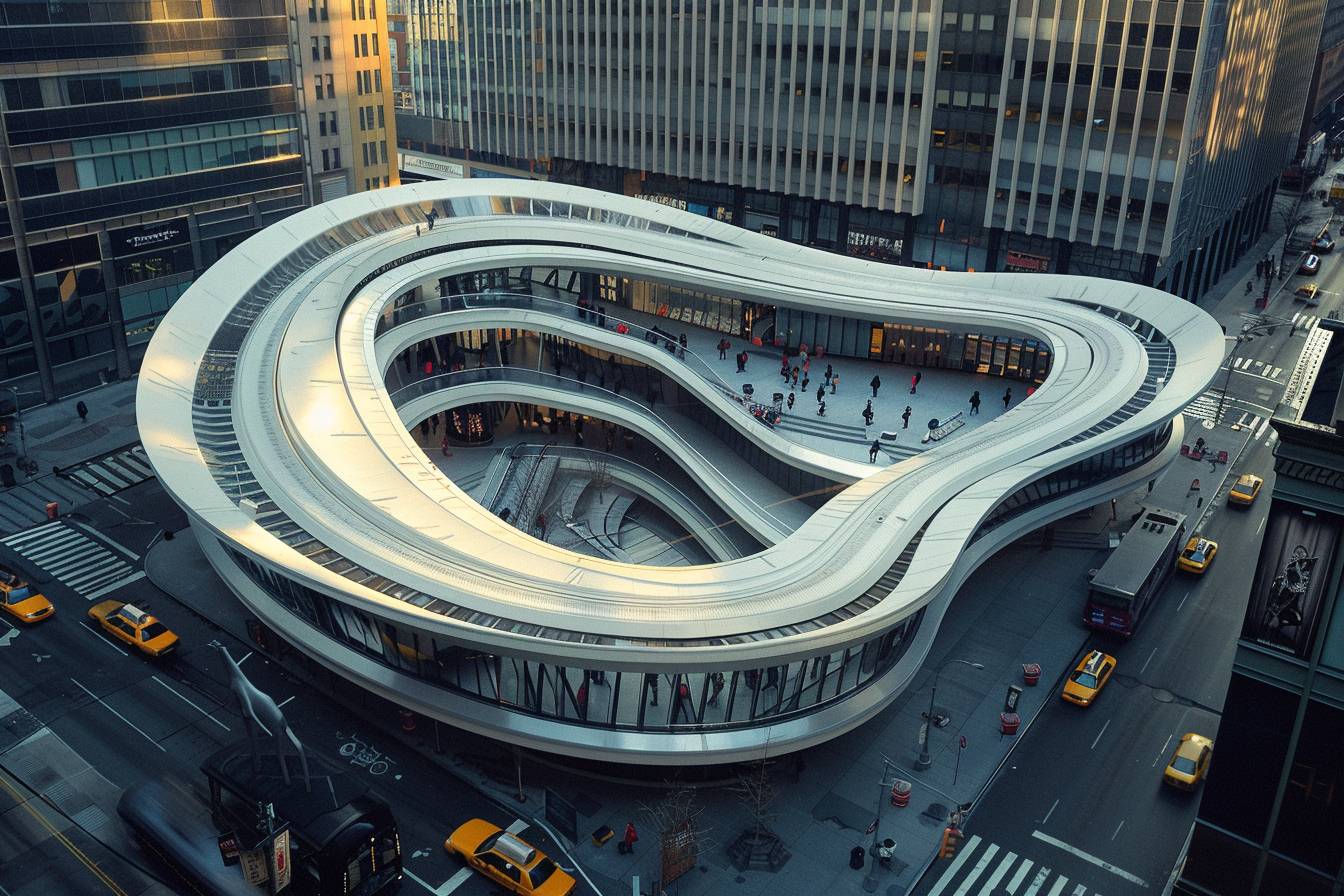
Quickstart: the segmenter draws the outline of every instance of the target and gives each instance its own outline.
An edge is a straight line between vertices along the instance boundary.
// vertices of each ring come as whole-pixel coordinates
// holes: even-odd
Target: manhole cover
[[[943,804],[934,802],[930,804],[923,814],[940,822],[944,821],[948,817],[949,811],[947,806]]]
[[[1171,703],[1175,701],[1175,696],[1169,691],[1161,689],[1155,689],[1153,693],[1154,698],[1159,702],[1166,703]]]

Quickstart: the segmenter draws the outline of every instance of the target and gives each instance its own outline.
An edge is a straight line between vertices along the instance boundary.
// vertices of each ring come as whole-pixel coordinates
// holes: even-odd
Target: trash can
[[[59,518],[59,506],[58,502],[53,501],[51,502],[47,502],[45,508],[47,517],[50,521]]]
[[[1015,736],[1018,730],[1020,723],[1020,718],[1018,714],[1014,712],[1004,712],[1000,714],[1001,730],[1001,734],[1007,736]]]
[[[1039,664],[1035,663],[1028,663],[1023,665],[1023,671],[1024,681],[1027,686],[1037,686],[1041,675],[1041,668]]]
[[[852,869],[859,870],[863,868],[865,863],[865,849],[861,846],[856,846],[851,849],[849,864]]]

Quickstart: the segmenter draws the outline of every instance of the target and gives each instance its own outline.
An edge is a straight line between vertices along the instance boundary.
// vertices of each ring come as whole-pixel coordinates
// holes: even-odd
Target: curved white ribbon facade
[[[420,184],[350,196],[301,212],[249,239],[203,275],[164,318],[146,354],[136,406],[142,440],[161,481],[187,511],[210,560],[250,610],[305,654],[405,707],[498,738],[546,750],[622,762],[707,764],[796,749],[836,736],[874,715],[910,682],[957,588],[982,560],[1021,534],[1148,480],[1169,461],[1180,441],[1182,408],[1206,388],[1223,358],[1223,334],[1208,314],[1167,294],[1132,284],[1074,276],[929,272],[839,257],[640,200],[560,185],[521,181],[471,180]],[[450,276],[533,266],[609,274],[842,317],[1019,334],[1051,346],[1051,373],[1030,398],[996,420],[880,471],[804,447],[749,419],[721,382],[647,342],[580,319],[555,303],[488,294],[439,301],[430,314],[388,325],[394,299]],[[766,548],[743,558],[690,568],[640,566],[572,553],[525,535],[467,496],[415,445],[407,426],[438,410],[467,403],[514,400],[563,406],[631,427],[667,452]],[[834,497],[801,521],[767,507],[714,457],[638,402],[520,371],[468,377],[393,400],[383,375],[400,350],[439,333],[495,327],[556,335],[657,369],[776,461],[838,486]],[[650,707],[651,680],[660,683],[663,700]]]

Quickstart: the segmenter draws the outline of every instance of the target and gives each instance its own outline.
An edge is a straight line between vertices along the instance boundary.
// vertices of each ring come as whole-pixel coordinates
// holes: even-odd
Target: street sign
[[[239,842],[234,832],[230,831],[217,837],[218,845],[223,863],[227,866],[237,864],[239,860],[240,850]]]
[[[244,877],[249,884],[257,886],[266,882],[269,875],[265,850],[248,850],[240,853],[240,860]]]
[[[274,835],[270,852],[270,875],[273,882],[272,893],[280,893],[290,884],[292,875],[290,847],[291,841],[289,828],[285,826]]]

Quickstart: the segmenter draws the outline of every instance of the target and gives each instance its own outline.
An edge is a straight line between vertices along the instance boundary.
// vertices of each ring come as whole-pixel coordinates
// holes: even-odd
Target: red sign
[[[1045,257],[1011,251],[1007,251],[1004,265],[1011,270],[1030,272],[1048,272],[1049,266],[1049,259]]]

